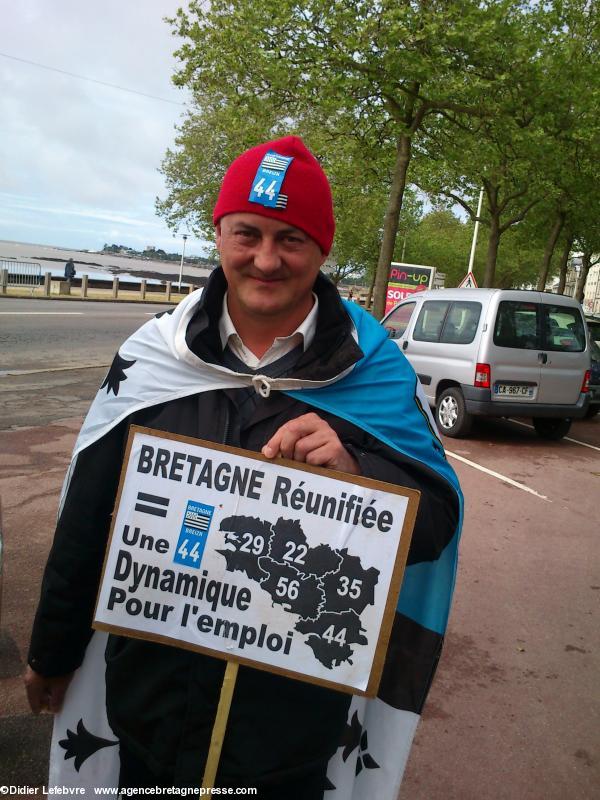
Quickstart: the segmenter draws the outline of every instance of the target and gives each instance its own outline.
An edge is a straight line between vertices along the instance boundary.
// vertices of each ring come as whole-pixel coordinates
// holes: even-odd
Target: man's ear
[[[217,249],[220,248],[221,240],[221,221],[220,221],[216,223],[215,228],[215,237],[216,245]]]

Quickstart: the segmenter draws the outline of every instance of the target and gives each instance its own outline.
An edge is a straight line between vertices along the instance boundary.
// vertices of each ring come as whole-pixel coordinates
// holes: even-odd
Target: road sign
[[[457,288],[478,288],[478,286],[473,273],[470,270],[467,274],[459,284]]]

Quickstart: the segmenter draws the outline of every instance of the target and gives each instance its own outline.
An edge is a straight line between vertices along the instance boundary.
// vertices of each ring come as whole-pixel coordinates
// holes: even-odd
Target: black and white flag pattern
[[[211,523],[212,515],[209,513],[203,513],[199,511],[186,512],[184,523],[186,527],[193,528],[202,531],[207,531]]]
[[[263,167],[281,172],[281,171],[285,170],[289,162],[289,158],[283,158],[274,154],[266,154],[263,160]]]

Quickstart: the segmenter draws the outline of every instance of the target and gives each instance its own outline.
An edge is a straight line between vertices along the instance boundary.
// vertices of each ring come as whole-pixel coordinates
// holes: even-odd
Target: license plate
[[[499,396],[505,396],[523,398],[533,398],[535,395],[535,386],[520,384],[509,384],[499,383],[494,385],[494,393]]]

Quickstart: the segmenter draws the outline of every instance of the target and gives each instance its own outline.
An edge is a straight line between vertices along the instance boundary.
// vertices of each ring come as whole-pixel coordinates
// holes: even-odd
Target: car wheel
[[[440,432],[444,435],[450,437],[461,437],[468,434],[472,425],[472,417],[466,410],[464,398],[460,389],[456,388],[450,388],[443,391],[439,397],[436,408],[436,419]]]
[[[538,435],[542,438],[549,440],[558,440],[562,438],[569,432],[571,425],[571,418],[533,418],[533,425]]]
[[[590,418],[595,416],[600,410],[600,405],[589,405],[585,415],[585,418]]]

